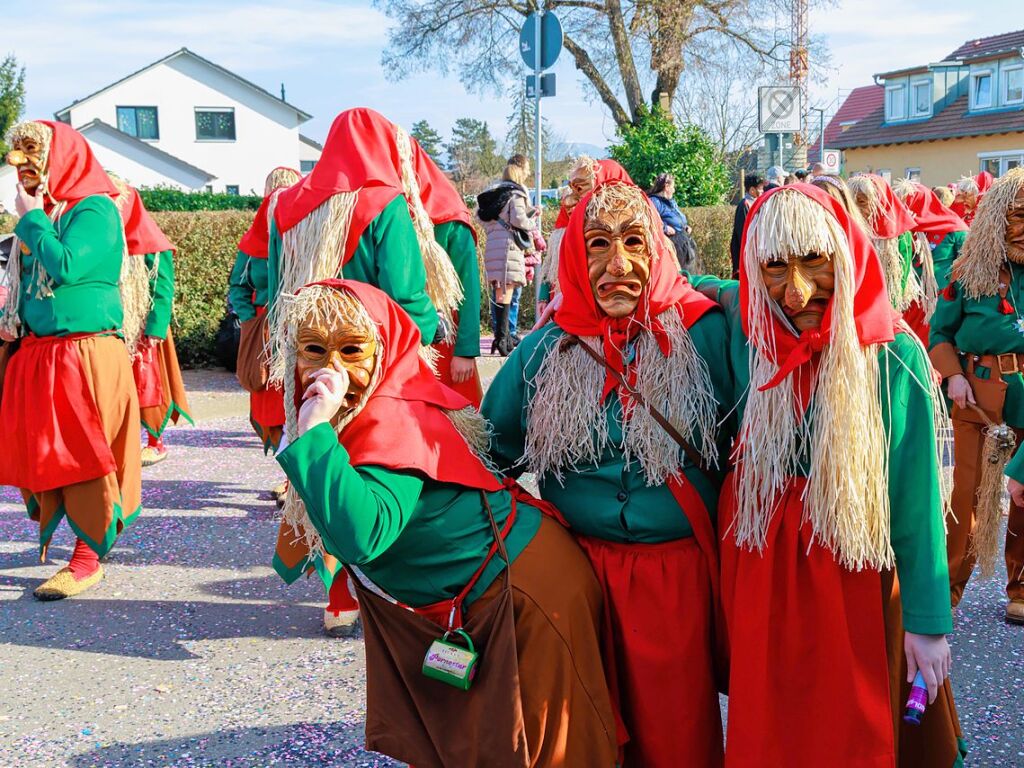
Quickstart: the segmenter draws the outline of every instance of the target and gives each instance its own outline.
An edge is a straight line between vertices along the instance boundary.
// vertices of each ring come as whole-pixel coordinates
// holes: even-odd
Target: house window
[[[992,72],[989,70],[975,74],[972,78],[971,99],[973,109],[982,109],[992,107]]]
[[[886,89],[886,118],[888,121],[901,120],[906,118],[906,110],[905,106],[906,96],[906,88],[902,85],[896,86],[888,86]]]
[[[205,192],[208,193],[212,194],[213,192],[213,186],[209,184],[205,186]]]
[[[891,184],[892,178],[891,169],[878,169],[878,175],[882,177],[886,182]]]
[[[234,108],[196,108],[195,113],[196,139],[200,141],[234,141],[236,137]]]
[[[930,80],[921,80],[912,84],[912,100],[913,116],[918,117],[927,116],[931,114],[932,110],[932,84]]]
[[[226,194],[231,195],[236,195],[236,196],[240,194],[238,185],[226,185]]]
[[[156,107],[127,106],[118,106],[116,109],[117,129],[129,135],[144,140],[159,140],[158,114]]]
[[[317,160],[300,160],[300,171],[304,174],[311,172],[316,165],[317,164]]]
[[[1011,169],[1024,165],[1024,150],[1015,150],[1007,152],[1001,152],[979,153],[980,170],[987,171],[996,177],[1002,176]]]
[[[921,177],[921,171],[920,167],[906,167],[905,170],[904,177],[908,180],[914,182],[919,182]]]
[[[1003,100],[1005,104],[1013,104],[1024,103],[1024,68],[1020,67],[1015,67],[1003,70],[1003,81],[1004,85]]]

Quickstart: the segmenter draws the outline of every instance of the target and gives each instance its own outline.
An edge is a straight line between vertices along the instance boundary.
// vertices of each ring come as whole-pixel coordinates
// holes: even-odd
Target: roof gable
[[[947,56],[945,60],[965,60],[985,56],[990,56],[1001,53],[1009,53],[1024,48],[1024,29],[999,35],[967,41],[957,49]]]
[[[119,130],[99,119],[95,119],[77,128],[79,132],[87,137],[94,132],[105,134],[122,142],[129,144],[144,154],[197,176],[205,177],[206,182],[214,180],[216,176],[175,156]]]
[[[870,115],[883,105],[884,95],[884,87],[879,85],[870,85],[856,88],[852,90],[827,125],[824,132],[826,148],[833,148],[835,143],[842,134],[852,126]],[[808,149],[808,163],[820,162],[820,152],[821,140],[820,135]]]
[[[283,105],[295,111],[300,123],[305,122],[312,118],[310,114],[279,98],[265,89],[219,65],[191,51],[186,46],[78,100],[54,113],[57,120],[66,120],[72,108],[79,106],[119,85],[156,67],[170,62],[181,57],[186,57],[201,65],[230,78],[249,89],[279,105]]]

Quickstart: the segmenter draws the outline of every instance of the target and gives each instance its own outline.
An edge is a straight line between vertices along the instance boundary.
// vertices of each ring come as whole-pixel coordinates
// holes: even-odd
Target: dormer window
[[[902,84],[898,85],[886,86],[886,121],[892,121],[903,120],[907,118],[906,107],[906,87]]]
[[[932,85],[931,80],[926,79],[917,81],[912,84],[912,108],[914,117],[926,117],[931,115],[932,111]]]
[[[985,109],[993,106],[993,76],[991,70],[986,70],[973,74],[971,81],[971,109]]]
[[[1007,105],[1018,104],[1024,103],[1024,67],[1018,66],[1003,69],[1003,103]]]

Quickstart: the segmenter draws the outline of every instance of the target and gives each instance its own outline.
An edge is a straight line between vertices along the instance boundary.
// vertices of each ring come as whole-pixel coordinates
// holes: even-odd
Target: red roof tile
[[[994,36],[967,41],[957,49],[947,56],[945,60],[957,60],[974,58],[1024,48],[1024,29]]]
[[[863,119],[882,107],[884,98],[884,86],[870,85],[853,89],[825,128],[825,147],[828,149],[836,147],[835,143],[844,132],[843,128],[844,124],[855,123]],[[820,161],[820,136],[816,138],[808,149],[808,164]],[[852,130],[853,126],[849,126],[846,130]]]

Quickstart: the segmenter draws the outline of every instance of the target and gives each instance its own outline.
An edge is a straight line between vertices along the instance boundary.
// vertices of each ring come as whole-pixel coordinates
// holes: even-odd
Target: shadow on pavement
[[[221,429],[209,429],[195,428],[189,426],[165,432],[165,440],[172,455],[175,448],[235,448],[260,450],[258,439],[252,431],[228,431]]]
[[[276,765],[304,766],[398,766],[402,764],[373,753],[365,753],[359,747],[363,742],[363,724],[302,722],[289,725],[225,730],[195,736],[132,744],[114,743],[82,754],[69,757],[67,764],[73,768],[90,768],[97,765],[118,766],[159,765],[217,766],[227,768]]]

